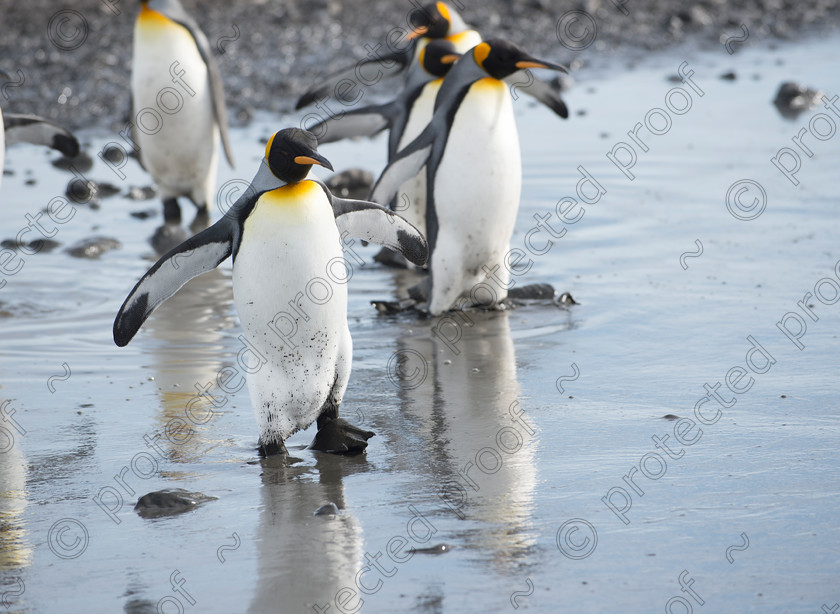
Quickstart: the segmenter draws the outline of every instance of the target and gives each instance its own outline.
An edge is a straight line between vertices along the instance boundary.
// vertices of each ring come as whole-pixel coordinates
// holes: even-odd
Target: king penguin
[[[228,162],[233,166],[233,158],[229,141],[223,88],[219,70],[206,37],[178,0],[141,0],[141,9],[135,23],[131,82],[133,131],[141,163],[156,182],[164,207],[164,216],[167,222],[181,222],[177,197],[188,197],[197,208],[199,217],[206,219],[208,205],[213,197],[218,159],[218,143],[220,135]]]
[[[460,55],[452,43],[444,39],[429,41],[418,53],[418,63],[432,79],[421,83],[412,89],[406,88],[391,102],[352,110],[314,125],[310,130],[318,136],[319,144],[329,143],[346,138],[371,135],[383,130],[389,130],[388,149],[389,162],[399,149],[414,139],[427,125],[433,114],[434,102],[444,77]],[[400,198],[389,205],[396,211],[420,231],[425,233],[425,175],[419,172],[416,177],[408,180],[399,190]],[[406,266],[406,260],[387,248],[383,248],[381,252],[374,259],[388,264]]]
[[[405,31],[401,40],[394,44],[389,37],[389,46],[394,47],[404,43],[405,47],[389,53],[381,54],[377,51],[369,57],[348,68],[340,70],[326,77],[302,95],[296,103],[296,111],[330,96],[341,82],[347,79],[358,80],[363,67],[378,63],[381,76],[386,70],[391,77],[407,71],[405,88],[411,90],[432,78],[421,69],[418,62],[420,50],[433,39],[445,39],[452,43],[458,53],[464,53],[482,40],[480,34],[468,26],[457,11],[444,2],[435,2],[423,6],[410,14],[416,23],[410,31]]]
[[[404,40],[409,42],[405,48],[388,54],[375,54],[351,67],[332,74],[302,95],[297,102],[296,109],[300,109],[330,96],[342,81],[358,79],[360,72],[366,65],[379,64],[380,73],[392,63],[396,68],[388,72],[390,76],[396,75],[408,70],[406,77],[406,88],[410,90],[430,78],[416,64],[421,49],[431,41],[443,39],[452,43],[459,54],[464,54],[482,41],[480,33],[467,24],[461,15],[451,6],[444,2],[432,2],[410,13],[411,30],[399,41],[393,43],[389,33],[388,44],[395,47]],[[568,117],[568,108],[549,83],[530,77],[524,81],[515,81],[510,84],[542,103],[564,119]]]
[[[152,311],[193,277],[212,269],[232,256],[234,301],[247,341],[260,360],[259,369],[248,373],[248,386],[260,433],[259,448],[262,455],[285,453],[284,441],[295,432],[317,421],[319,429],[311,448],[336,453],[362,452],[373,433],[351,426],[337,415],[351,371],[352,344],[347,321],[347,282],[351,275],[342,253],[342,239],[347,235],[390,247],[418,265],[424,263],[429,252],[423,235],[398,215],[372,202],[336,198],[320,181],[307,177],[313,164],[332,170],[330,162],[318,153],[315,135],[300,129],[285,129],[270,137],[261,166],[249,187],[223,218],[167,253],[143,276],[125,300],[112,327],[115,343],[122,347],[129,342]]]
[[[479,44],[459,60],[448,73],[437,96],[432,120],[418,137],[399,152],[384,170],[372,191],[372,200],[386,202],[394,198],[403,183],[426,167],[426,233],[430,249],[430,276],[414,289],[413,297],[428,302],[428,311],[434,316],[451,309],[476,305],[495,306],[506,298],[510,272],[505,261],[519,205],[522,173],[519,142],[508,85],[502,80],[525,68],[544,68],[566,72],[565,67],[534,58],[516,45],[501,39],[494,39]]]

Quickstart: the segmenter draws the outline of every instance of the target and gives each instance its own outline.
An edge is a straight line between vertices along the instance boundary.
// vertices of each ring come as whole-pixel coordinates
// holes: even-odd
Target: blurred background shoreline
[[[840,22],[840,0],[812,0],[800,3],[783,0],[721,1],[590,0],[572,3],[544,0],[463,2],[462,16],[486,38],[504,37],[547,59],[564,62],[581,71],[600,69],[674,47],[712,48],[732,39],[732,51],[765,40],[799,40],[835,32]],[[229,117],[233,126],[249,123],[255,111],[291,112],[296,97],[320,77],[368,55],[370,48],[387,49],[387,36],[406,23],[418,4],[405,0],[383,0],[361,3],[320,0],[305,2],[273,2],[254,0],[232,3],[206,3],[184,0],[183,4],[205,32],[219,64],[225,86]],[[0,64],[14,79],[2,84],[2,107],[10,111],[37,113],[77,130],[95,128],[120,129],[130,117],[129,83],[132,30],[139,3],[132,0],[81,0],[67,7],[45,0],[27,2],[4,2],[0,43]],[[371,92],[388,93],[387,79]]]

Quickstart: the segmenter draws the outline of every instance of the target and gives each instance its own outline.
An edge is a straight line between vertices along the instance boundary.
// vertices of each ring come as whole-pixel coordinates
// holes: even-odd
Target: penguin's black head
[[[290,128],[279,131],[272,136],[267,143],[265,157],[271,171],[275,177],[289,184],[299,182],[307,176],[313,164],[320,165],[332,171],[333,167],[326,158],[317,153],[317,138],[311,132],[296,128]]]
[[[444,40],[433,40],[420,51],[419,57],[419,61],[421,65],[427,72],[436,77],[444,77],[460,56],[451,42]]]
[[[415,29],[408,36],[409,40],[421,37],[426,37],[434,39],[440,39],[449,36],[451,32],[456,31],[455,27],[463,27],[463,22],[458,14],[444,2],[435,2],[423,6],[421,9],[416,9],[411,15],[409,20]]]
[[[534,58],[516,45],[503,39],[492,39],[481,43],[473,48],[472,52],[475,63],[491,76],[497,79],[504,79],[519,70],[530,68],[545,68],[568,73],[567,67]]]

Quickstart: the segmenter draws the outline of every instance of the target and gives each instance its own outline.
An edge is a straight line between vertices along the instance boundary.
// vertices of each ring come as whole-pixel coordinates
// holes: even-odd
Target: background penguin
[[[0,180],[2,180],[5,150],[6,146],[24,142],[50,147],[59,151],[67,157],[74,157],[78,155],[80,148],[78,141],[74,135],[59,125],[45,118],[36,115],[26,114],[4,114],[0,107]],[[0,70],[0,78],[10,79],[9,75],[4,71]]]
[[[509,272],[504,262],[518,209],[522,175],[518,136],[508,87],[503,79],[524,68],[546,68],[565,72],[565,67],[533,58],[515,45],[499,38],[478,45],[458,61],[446,77],[436,99],[434,115],[430,123],[415,140],[399,152],[383,172],[372,192],[372,200],[387,201],[396,195],[401,185],[425,166],[427,181],[426,229],[431,253],[429,262],[430,278],[415,289],[414,297],[428,301],[428,310],[435,316],[454,307],[465,307],[476,304],[494,305],[506,298]]]
[[[350,374],[352,345],[347,322],[347,275],[340,239],[346,235],[389,246],[419,265],[427,259],[427,244],[420,233],[396,214],[372,202],[338,199],[319,181],[306,178],[313,163],[332,169],[330,163],[317,153],[315,135],[297,128],[280,131],[269,140],[261,166],[250,187],[221,220],[164,255],[134,287],[116,317],[113,332],[116,345],[125,346],[154,309],[190,279],[219,265],[230,255],[233,259],[234,300],[247,340],[262,365],[247,378],[259,428],[261,453],[268,455],[285,452],[284,439],[318,420],[318,433],[311,447],[319,450],[344,453],[362,451],[373,433],[352,427],[337,415]]]
[[[221,77],[206,37],[177,0],[142,0],[141,10],[135,23],[131,82],[132,94],[132,121],[141,164],[153,176],[164,204],[164,216],[167,221],[180,223],[180,210],[177,197],[188,197],[197,206],[199,217],[206,221],[208,204],[213,198],[218,158],[217,147],[220,134],[228,162],[233,166]]]
[[[428,78],[416,66],[416,59],[421,49],[431,40],[444,39],[452,42],[458,53],[465,53],[482,41],[481,35],[464,21],[460,14],[453,8],[444,2],[435,2],[423,6],[421,10],[412,14],[418,23],[405,38],[413,43],[403,51],[363,61],[355,66],[330,75],[323,82],[307,91],[297,102],[296,109],[300,109],[330,95],[334,91],[333,87],[343,79],[354,79],[354,71],[361,66],[377,63],[383,68],[390,62],[397,62],[397,69],[390,74],[395,75],[409,68],[406,87],[411,89]],[[521,91],[533,97],[563,118],[568,118],[568,108],[553,87],[544,81],[532,78],[525,82],[510,82]]]
[[[385,73],[385,67],[392,63],[396,63],[395,68],[388,72],[389,76],[395,76],[407,71],[405,88],[411,90],[433,78],[420,67],[419,53],[431,40],[444,39],[452,43],[458,53],[464,53],[481,41],[480,34],[468,26],[458,12],[445,2],[433,2],[410,14],[420,23],[403,38],[407,43],[404,50],[389,54],[377,54],[376,58],[364,60],[351,67],[339,71],[328,76],[321,82],[302,95],[297,101],[296,111],[334,93],[334,86],[344,79],[355,79],[355,71],[368,64],[379,64],[378,69]]]
[[[310,130],[319,136],[319,143],[324,144],[355,136],[368,136],[389,128],[388,161],[393,158],[397,150],[413,140],[427,125],[433,114],[434,102],[445,75],[460,56],[452,43],[444,39],[432,41],[418,52],[418,64],[434,79],[418,84],[415,88],[404,88],[398,97],[389,103],[355,109],[317,124]],[[425,234],[425,175],[419,172],[416,177],[409,179],[399,190],[400,197],[390,203],[390,207]],[[407,266],[406,260],[400,255],[387,248],[383,248],[373,259],[393,266]]]

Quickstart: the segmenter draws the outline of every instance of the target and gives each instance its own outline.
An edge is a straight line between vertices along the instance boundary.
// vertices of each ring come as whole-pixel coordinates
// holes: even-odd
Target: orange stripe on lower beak
[[[293,161],[298,164],[312,164],[316,165],[323,166],[325,165],[320,161],[308,156],[296,156]]]
[[[520,61],[515,64],[517,68],[521,69],[532,68],[547,68],[546,65],[539,62],[533,61]]]

